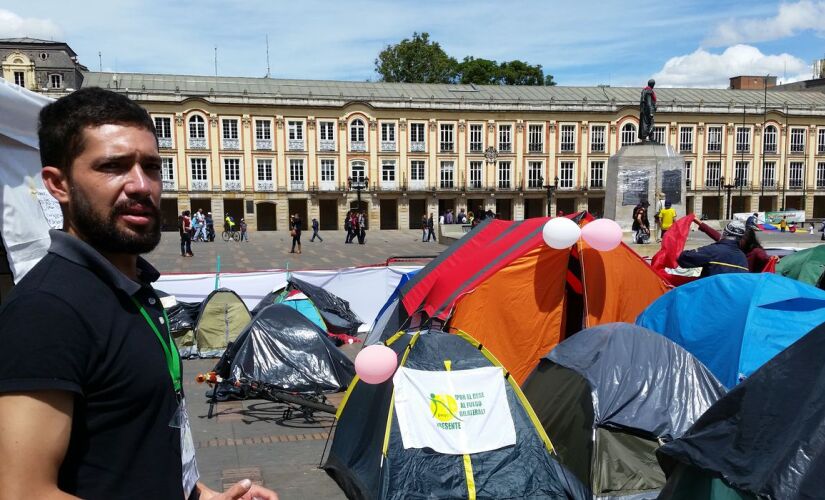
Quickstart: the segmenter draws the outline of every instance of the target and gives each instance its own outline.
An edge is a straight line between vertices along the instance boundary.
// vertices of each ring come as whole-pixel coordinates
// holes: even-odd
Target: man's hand
[[[245,479],[233,485],[230,489],[223,493],[218,493],[206,487],[199,482],[197,486],[200,494],[199,499],[202,500],[278,500],[278,495],[273,491],[257,485],[253,485],[249,479]]]

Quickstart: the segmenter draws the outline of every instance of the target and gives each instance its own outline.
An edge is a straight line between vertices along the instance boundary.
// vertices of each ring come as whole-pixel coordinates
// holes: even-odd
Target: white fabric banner
[[[395,408],[404,448],[430,448],[439,453],[462,455],[489,451],[516,444],[516,435],[505,387],[504,373],[500,367],[490,367],[452,371],[423,371],[400,367],[393,378],[395,390]]]

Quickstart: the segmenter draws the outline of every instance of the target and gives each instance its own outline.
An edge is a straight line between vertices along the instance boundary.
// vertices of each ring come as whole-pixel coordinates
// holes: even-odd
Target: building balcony
[[[304,140],[300,139],[289,139],[287,142],[287,151],[305,151],[305,144]]]
[[[415,181],[410,181],[409,184],[408,189],[411,191],[424,191],[427,189],[426,182],[421,180],[413,180]]]
[[[439,188],[442,190],[455,190],[456,188],[454,181],[450,180],[441,180],[439,184]]]
[[[788,185],[788,189],[795,190],[800,190],[804,187],[803,186],[802,180],[797,179],[793,179],[789,181]]]
[[[482,181],[472,180],[474,181],[470,181],[467,185],[467,190],[472,191],[480,191],[485,189],[485,188]]]
[[[208,149],[208,146],[206,138],[194,138],[190,137],[188,141],[190,149]]]
[[[718,179],[707,179],[705,182],[704,187],[707,188],[711,188],[715,189],[720,187],[720,184]]]
[[[302,181],[290,181],[289,185],[290,191],[304,191],[306,190],[305,186],[305,182],[301,180]]]
[[[257,180],[255,186],[255,190],[258,192],[275,192],[275,183],[271,180]]]
[[[531,180],[533,181],[528,181],[526,188],[528,190],[534,191],[543,190],[544,188],[543,183],[536,180]]]
[[[273,141],[270,139],[255,139],[255,150],[273,150]]]
[[[531,143],[533,144],[528,144],[528,152],[531,153],[542,153],[543,151],[543,144],[541,143]]]
[[[736,154],[749,154],[750,152],[750,147],[748,146],[739,146],[739,144],[736,148]]]
[[[335,181],[320,181],[319,186],[319,190],[328,192],[333,191],[337,191],[339,188]]]
[[[500,143],[499,145],[498,152],[501,153],[512,153],[512,144],[510,143]]]
[[[680,144],[679,151],[682,154],[692,154],[693,148],[692,144]]]
[[[242,191],[242,182],[239,180],[224,180],[223,185],[223,191]]]
[[[425,142],[421,141],[423,142],[411,142],[410,145],[410,152],[425,152],[426,148],[425,147]]]
[[[397,148],[396,147],[396,143],[393,141],[381,141],[381,151],[384,152],[395,152]]]
[[[469,149],[469,153],[483,153],[483,144],[479,143],[471,143]]]
[[[440,152],[443,153],[452,153],[454,150],[454,143],[452,142],[441,142],[440,145]]]
[[[173,142],[171,137],[158,137],[158,147],[161,149],[173,149]]]
[[[789,149],[789,154],[794,155],[802,155],[806,152],[804,146],[791,146],[790,151]]]
[[[776,155],[777,153],[777,149],[775,145],[771,146],[766,146],[763,150],[763,154],[766,155]]]
[[[562,153],[575,153],[575,144],[566,143],[562,143],[560,146],[559,151]]]
[[[323,140],[319,140],[319,151],[326,152],[333,152],[336,150],[335,141],[333,140],[325,140],[321,139]]]
[[[162,180],[162,190],[165,191],[173,191],[177,190],[177,186],[175,181],[173,180]]]
[[[236,138],[222,138],[222,148],[225,150],[240,150],[240,140]]]
[[[209,181],[207,180],[190,180],[190,191],[210,191]]]
[[[352,152],[366,152],[367,150],[367,146],[365,141],[351,141],[349,145],[349,150]]]
[[[378,189],[382,191],[399,191],[400,187],[399,183],[395,181],[381,181],[379,184]]]

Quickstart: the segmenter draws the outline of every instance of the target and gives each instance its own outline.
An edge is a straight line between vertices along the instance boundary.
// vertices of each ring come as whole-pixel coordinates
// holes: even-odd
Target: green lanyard
[[[172,380],[174,389],[176,393],[180,393],[181,389],[181,373],[179,353],[172,339],[168,317],[164,307],[163,314],[168,334],[168,344],[165,340],[145,309],[136,298],[130,297],[137,307],[144,318],[155,334],[161,345],[164,351],[165,356],[169,373]]]

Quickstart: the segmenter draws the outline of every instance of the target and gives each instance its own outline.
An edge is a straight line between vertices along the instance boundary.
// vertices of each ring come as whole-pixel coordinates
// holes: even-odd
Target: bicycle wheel
[[[290,394],[283,392],[271,390],[270,393],[273,398],[284,403],[289,403],[327,413],[334,415],[337,411],[335,407],[297,395]]]
[[[235,231],[237,232],[232,232],[232,239],[236,242],[240,242],[241,238],[241,236],[240,232]]]
[[[223,232],[222,233],[222,237],[223,241],[227,242],[230,240],[231,236],[231,235],[229,232],[225,231]]]

